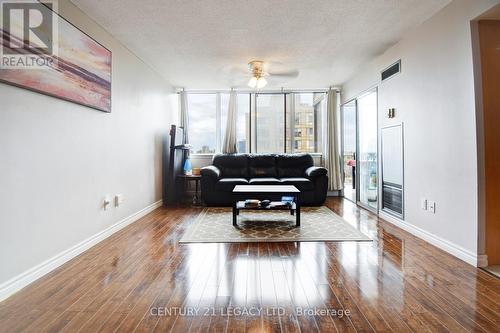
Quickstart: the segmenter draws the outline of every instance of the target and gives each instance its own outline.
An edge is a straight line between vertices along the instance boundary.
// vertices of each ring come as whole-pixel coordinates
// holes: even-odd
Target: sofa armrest
[[[205,176],[213,178],[214,180],[218,180],[220,177],[221,172],[220,171],[218,168],[212,165],[210,166],[208,166],[201,168],[201,176]]]
[[[325,168],[321,167],[311,166],[313,167],[310,167],[305,170],[305,174],[307,178],[315,178],[321,176],[325,176],[327,175],[327,171]]]

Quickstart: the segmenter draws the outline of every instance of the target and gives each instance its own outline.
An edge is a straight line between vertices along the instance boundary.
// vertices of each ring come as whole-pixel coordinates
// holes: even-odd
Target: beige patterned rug
[[[241,210],[238,219],[238,228],[232,226],[232,213],[231,208],[205,208],[200,214],[181,239],[179,243],[234,242],[270,242],[297,241],[301,242],[310,241],[371,241],[371,239],[356,229],[332,211],[326,207],[302,207],[301,212],[301,227],[295,227],[295,217],[290,215],[288,211],[261,211]]]

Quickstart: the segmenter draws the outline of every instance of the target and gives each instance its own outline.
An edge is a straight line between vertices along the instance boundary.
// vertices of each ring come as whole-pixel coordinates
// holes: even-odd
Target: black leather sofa
[[[227,206],[233,204],[232,191],[236,185],[294,185],[301,191],[300,200],[302,205],[318,206],[324,203],[326,197],[328,182],[327,169],[313,166],[313,157],[308,154],[226,154],[218,154],[213,157],[212,165],[201,169],[201,195],[204,202],[210,206]],[[261,199],[279,200],[279,197],[260,197],[250,199]]]

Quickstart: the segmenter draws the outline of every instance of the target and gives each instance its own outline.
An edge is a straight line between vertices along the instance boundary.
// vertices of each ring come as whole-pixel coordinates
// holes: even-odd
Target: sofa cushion
[[[280,180],[282,185],[291,185],[295,186],[298,190],[303,191],[309,191],[314,189],[314,185],[313,182],[306,178],[298,177],[294,177],[290,178],[281,178]]]
[[[281,183],[279,179],[270,177],[265,177],[267,178],[252,178],[249,180],[249,184],[254,185],[280,185]]]
[[[248,163],[249,177],[253,178],[256,177],[276,177],[277,175],[275,155],[269,154],[264,155],[248,155]]]
[[[218,191],[228,192],[232,192],[235,186],[238,185],[248,185],[249,183],[246,179],[242,178],[221,178],[215,185],[215,190]]]
[[[217,167],[221,172],[221,178],[248,178],[248,159],[247,154],[218,154],[213,157],[213,165]]]
[[[286,154],[284,155],[278,155],[276,158],[276,165],[279,178],[290,177],[304,177],[305,170],[310,167],[314,165],[313,160],[311,155],[307,154]]]

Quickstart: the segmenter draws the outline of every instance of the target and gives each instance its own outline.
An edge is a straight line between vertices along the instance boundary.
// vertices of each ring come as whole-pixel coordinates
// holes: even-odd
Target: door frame
[[[340,105],[340,111],[341,110],[340,114],[340,118],[341,124],[340,123],[341,133],[341,150],[342,162],[341,171],[344,178],[343,184],[345,180],[345,176],[344,149],[344,135],[345,131],[344,124],[344,109],[345,105],[354,102],[355,112],[355,146],[356,144],[355,152],[357,155],[358,145],[358,125],[357,98],[353,98]],[[344,196],[344,191],[345,185],[342,191],[342,197],[356,204],[358,200],[357,200],[359,196],[358,191],[359,190],[358,183],[359,178],[357,176],[358,169],[357,168],[357,156],[356,158],[356,168],[355,183],[356,181],[355,188],[355,196],[354,201]]]
[[[343,107],[347,104],[355,101],[356,126],[356,193],[355,204],[373,213],[378,215],[380,208],[380,183],[379,150],[379,129],[378,122],[379,108],[378,104],[379,100],[379,92],[378,85],[375,85],[361,92],[341,105],[341,153],[343,159],[344,153],[344,147],[343,143],[344,131],[344,124],[343,119],[344,116]],[[377,208],[361,203],[359,199],[360,195],[360,190],[359,186],[360,182],[359,172],[360,174],[359,161],[359,116],[358,99],[368,94],[374,92],[376,93],[376,131],[377,161],[376,165],[377,179]],[[344,163],[342,163],[342,172],[344,172]],[[344,193],[342,190],[342,195],[344,198]],[[348,200],[352,202],[349,198]]]

